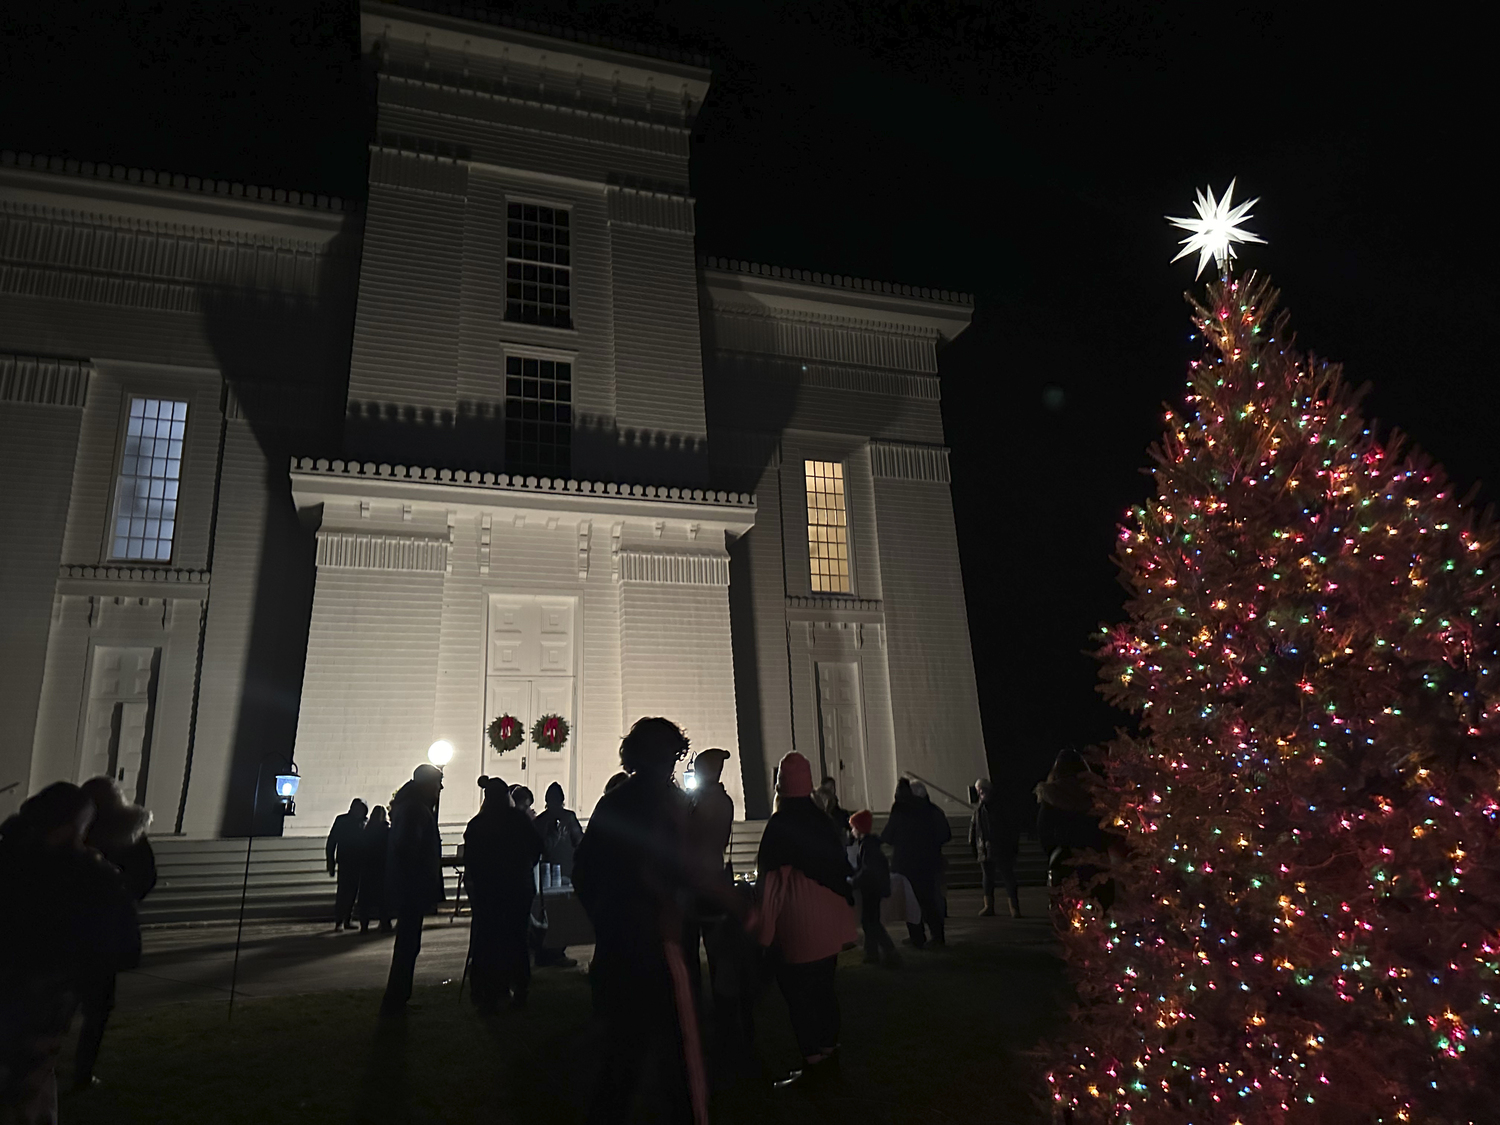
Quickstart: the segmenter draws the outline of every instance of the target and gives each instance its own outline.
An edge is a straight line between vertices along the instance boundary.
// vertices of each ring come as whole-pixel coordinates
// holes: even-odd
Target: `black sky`
[[[1194,188],[1238,176],[1242,194],[1262,195],[1255,226],[1270,242],[1244,256],[1279,282],[1302,342],[1373,384],[1370,409],[1437,455],[1461,486],[1500,479],[1497,238],[1489,176],[1498,110],[1489,32],[1440,6],[1357,6],[851,0],[535,2],[492,5],[515,16],[709,54],[716,81],[695,135],[699,252],[975,292],[975,326],[943,355],[944,404],[975,654],[991,757],[1000,773],[1034,774],[1059,745],[1104,739],[1120,719],[1094,697],[1089,632],[1122,612],[1109,555],[1114,520],[1145,493],[1145,447],[1157,436],[1160,404],[1180,399],[1189,330],[1181,293],[1193,278],[1162,215],[1187,211]],[[0,9],[0,147],[361,197],[364,189],[363,108],[354,4],[327,0],[214,0],[203,4],[18,2]],[[1047,387],[1061,388],[1062,409],[1047,407]]]

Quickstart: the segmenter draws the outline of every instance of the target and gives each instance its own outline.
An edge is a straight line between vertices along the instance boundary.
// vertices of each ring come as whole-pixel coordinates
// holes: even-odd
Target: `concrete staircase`
[[[152,837],[160,876],[156,889],[141,905],[143,925],[229,921],[238,917],[246,851],[245,839],[190,840],[171,837]],[[262,837],[253,841],[245,916],[257,920],[332,921],[335,885],[326,872],[322,837]],[[953,889],[978,887],[981,874],[967,847],[967,818],[950,818],[954,837],[946,848],[948,886]],[[745,821],[734,824],[729,850],[735,872],[752,872],[765,821]],[[1023,838],[1016,871],[1021,885],[1045,885],[1045,860],[1036,841]],[[443,826],[444,855],[451,858],[462,835],[462,825]],[[456,886],[456,869],[447,866],[445,873],[450,902]]]

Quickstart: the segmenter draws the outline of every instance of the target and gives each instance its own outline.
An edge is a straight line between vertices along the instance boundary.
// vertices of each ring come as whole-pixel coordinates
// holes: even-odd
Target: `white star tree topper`
[[[1242,228],[1239,223],[1252,217],[1249,210],[1259,201],[1258,196],[1236,206],[1230,206],[1236,180],[1232,179],[1222,196],[1216,201],[1211,186],[1197,193],[1195,206],[1197,218],[1166,217],[1171,224],[1190,233],[1181,241],[1182,249],[1172,260],[1174,262],[1195,252],[1200,254],[1196,277],[1200,277],[1210,258],[1214,259],[1220,269],[1235,257],[1234,243],[1266,243],[1263,238]]]

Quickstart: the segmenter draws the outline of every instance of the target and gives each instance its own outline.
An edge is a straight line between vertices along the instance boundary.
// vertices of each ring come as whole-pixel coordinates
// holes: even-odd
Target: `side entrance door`
[[[151,732],[154,707],[157,649],[98,646],[94,650],[78,777],[79,782],[101,775],[113,777],[129,801],[143,803],[149,765]]]
[[[824,773],[835,778],[841,804],[852,810],[870,807],[863,735],[864,727],[860,694],[858,664],[851,662],[817,662],[817,675],[821,746]]]

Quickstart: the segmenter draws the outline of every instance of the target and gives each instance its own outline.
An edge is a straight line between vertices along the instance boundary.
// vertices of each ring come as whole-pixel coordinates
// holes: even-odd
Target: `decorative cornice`
[[[81,408],[85,402],[92,366],[88,361],[0,354],[0,401]]]
[[[486,472],[429,468],[411,468],[401,465],[347,462],[340,460],[293,458],[290,467],[293,473],[308,473],[347,478],[378,478],[409,483],[457,485],[495,491],[521,491],[535,493],[565,493],[726,505],[735,507],[755,508],[754,494],[648,485],[516,476]]]
[[[804,386],[934,401],[941,399],[941,384],[937,376],[918,373],[887,371],[873,368],[813,361],[800,363],[800,370],[791,364],[799,357],[776,357],[754,352],[738,352],[716,349],[715,354],[734,367],[734,373]]]
[[[480,119],[530,132],[571,137],[638,150],[683,156],[692,131],[687,121],[692,107],[684,105],[668,117],[658,111],[656,116],[636,117],[616,112],[606,112],[596,105],[572,105],[548,99],[524,96],[502,85],[502,81],[462,75],[389,57],[382,66],[380,78],[395,85],[464,96],[476,111],[482,106],[495,107],[495,112]]]
[[[871,441],[870,446],[872,475],[877,478],[949,483],[951,479],[949,465],[949,451],[946,447]]]
[[[857,613],[883,613],[883,601],[876,599],[861,599],[847,596],[813,595],[808,596],[788,595],[785,600],[787,609],[839,611]]]
[[[563,40],[575,42],[641,56],[707,69],[710,65],[709,59],[699,54],[609,37],[507,15],[494,9],[462,4],[447,3],[440,0],[401,0],[401,7],[441,14]]]
[[[0,199],[0,292],[127,307],[194,313],[203,309],[206,291],[257,292],[316,298],[349,279],[340,272],[353,263],[328,252],[328,244],[310,239],[201,226],[135,216],[113,216]]]
[[[210,581],[210,572],[205,570],[122,566],[63,565],[59,569],[59,579],[85,579],[99,581],[148,582],[167,584],[174,583],[204,585]]]
[[[407,190],[462,198],[467,193],[468,173],[466,158],[419,151],[407,146],[405,137],[382,136],[381,143],[370,145],[371,157],[368,181],[373,185],[391,186]]]
[[[356,203],[340,197],[239,183],[67,158],[42,156],[5,150],[0,152],[0,167],[10,167],[151,186],[206,195],[223,196],[294,207],[341,212],[355,211]]]
[[[688,553],[650,552],[625,549],[618,552],[619,579],[623,581],[714,586],[726,586],[730,583],[728,556]]]
[[[938,333],[902,325],[821,313],[734,307],[714,303],[712,310],[713,319],[711,343],[716,351],[776,356],[929,374],[936,374]]]
[[[368,569],[443,574],[450,570],[449,554],[451,546],[449,540],[417,537],[320,530],[317,534],[316,566],[320,569]]]
[[[610,185],[606,192],[609,220],[612,224],[634,226],[651,229],[694,234],[694,199],[683,195],[638,189],[619,185]]]
[[[699,257],[700,267],[833,287],[863,292],[969,306],[973,306],[973,295],[960,292],[865,279],[717,257]]]

